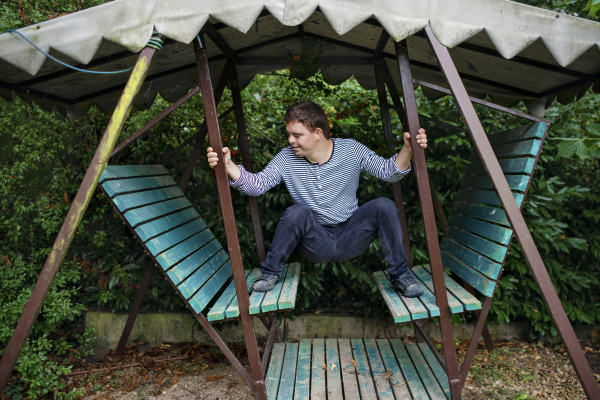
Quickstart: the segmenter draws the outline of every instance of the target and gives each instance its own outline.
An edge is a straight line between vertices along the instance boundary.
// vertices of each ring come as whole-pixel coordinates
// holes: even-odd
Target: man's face
[[[313,133],[308,129],[300,121],[293,121],[286,124],[286,128],[288,141],[297,156],[304,156],[310,155],[317,145],[318,140],[322,139],[322,131],[318,127]]]

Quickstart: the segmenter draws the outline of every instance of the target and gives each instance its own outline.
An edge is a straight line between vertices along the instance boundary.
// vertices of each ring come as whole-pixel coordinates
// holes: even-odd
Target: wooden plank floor
[[[268,400],[346,400],[371,399],[375,400],[394,399],[449,400],[448,382],[445,374],[428,347],[414,344],[403,345],[400,340],[340,339],[304,339],[300,343],[276,344],[270,359],[266,382]]]

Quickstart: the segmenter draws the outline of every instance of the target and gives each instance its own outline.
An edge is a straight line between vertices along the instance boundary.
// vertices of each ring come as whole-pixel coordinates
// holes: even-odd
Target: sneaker
[[[261,274],[252,286],[253,290],[257,292],[267,292],[273,289],[275,285],[279,282],[280,278],[274,274],[269,274],[261,273]]]
[[[393,282],[392,282],[394,287],[402,296],[411,298],[420,296],[424,294],[423,288],[419,282],[417,282],[409,270],[401,275]]]

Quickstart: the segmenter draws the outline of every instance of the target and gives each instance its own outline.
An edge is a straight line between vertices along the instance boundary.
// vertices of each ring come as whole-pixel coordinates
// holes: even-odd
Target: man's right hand
[[[208,147],[207,150],[207,159],[210,167],[214,169],[218,162],[218,157],[217,153],[213,151],[212,147]],[[231,162],[231,157],[230,150],[227,146],[222,149],[223,151],[223,157],[226,167],[228,167]]]
[[[237,181],[241,175],[241,171],[239,167],[231,160],[231,153],[229,147],[223,147],[223,158],[226,168],[228,174],[232,181]],[[218,158],[217,153],[213,151],[213,148],[209,147],[207,150],[207,159],[210,167],[214,169],[218,162]]]

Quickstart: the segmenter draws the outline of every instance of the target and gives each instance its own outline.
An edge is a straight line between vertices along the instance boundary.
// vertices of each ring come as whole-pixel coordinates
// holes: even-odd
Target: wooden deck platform
[[[274,345],[266,378],[267,395],[269,400],[382,400],[386,399],[407,400],[450,400],[449,384],[445,373],[426,344],[402,344],[401,340],[373,339],[306,339],[296,343],[279,343]]]

